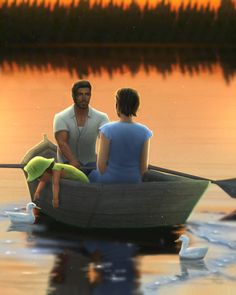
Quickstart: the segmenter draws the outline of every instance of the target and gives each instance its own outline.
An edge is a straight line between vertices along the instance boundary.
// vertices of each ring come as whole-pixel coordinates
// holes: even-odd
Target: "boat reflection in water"
[[[138,285],[137,282],[138,274],[135,259],[133,259],[138,251],[134,244],[130,244],[91,240],[82,242],[80,247],[76,250],[67,250],[57,255],[55,266],[52,269],[48,294],[105,294],[137,294]]]
[[[51,254],[55,255],[55,262],[50,272],[47,295],[51,295],[60,294],[79,294],[88,295],[103,294],[101,295],[112,294],[141,294],[140,285],[139,257],[143,255],[166,253],[176,254],[178,250],[174,241],[179,234],[175,229],[160,230],[154,229],[138,231],[99,230],[93,231],[82,230],[61,224],[56,222],[47,216],[41,215],[38,220],[38,224],[32,225],[26,230],[27,238],[27,246],[31,248],[36,249],[41,253]],[[18,231],[18,227],[12,228],[8,229]],[[19,231],[25,231],[21,227]]]

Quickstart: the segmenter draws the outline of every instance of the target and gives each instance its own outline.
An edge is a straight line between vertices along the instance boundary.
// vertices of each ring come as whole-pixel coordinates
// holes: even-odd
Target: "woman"
[[[59,183],[61,178],[80,181],[81,182],[88,183],[89,181],[86,175],[81,171],[73,166],[66,164],[59,163],[55,163],[54,157],[49,159],[40,156],[36,156],[31,159],[24,168],[28,175],[27,180],[29,182],[39,179],[38,185],[34,194],[34,200],[38,199],[42,190],[45,186],[47,182],[52,180],[52,184],[53,198],[52,204],[54,208],[58,208],[59,204]]]
[[[97,170],[92,171],[89,176],[90,182],[111,183],[138,183],[142,181],[142,175],[148,168],[149,147],[150,137],[152,136],[152,132],[144,125],[134,122],[133,119],[139,107],[140,101],[137,91],[130,88],[122,88],[117,91],[116,96],[116,109],[119,121],[108,123],[100,127],[100,143],[97,161]]]

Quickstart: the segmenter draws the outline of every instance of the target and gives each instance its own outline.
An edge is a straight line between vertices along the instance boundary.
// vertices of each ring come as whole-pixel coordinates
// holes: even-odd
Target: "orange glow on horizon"
[[[186,6],[189,2],[193,5],[198,5],[198,7],[203,6],[207,6],[209,2],[211,8],[216,9],[219,7],[221,0],[208,0],[210,1],[204,0],[165,0],[166,4],[169,3],[171,4],[172,8],[178,8],[181,4],[182,3]],[[162,1],[162,0],[136,0],[137,3],[142,7],[148,2],[150,6],[153,6]],[[37,0],[38,4],[43,2],[47,5],[52,5],[53,7],[58,0]],[[119,4],[124,3],[126,7],[127,6],[134,0],[113,0],[113,3]],[[106,5],[112,0],[89,0],[92,6],[95,2],[100,2]],[[63,5],[68,5],[73,1],[69,0],[59,0],[59,3]],[[5,0],[0,0],[0,4],[6,3],[5,2]],[[10,4],[15,0],[10,0],[6,1]],[[18,0],[15,2],[19,3],[23,2],[23,0]],[[30,2],[31,3],[32,3],[36,0],[29,0]],[[75,4],[76,3],[80,0],[75,0]]]

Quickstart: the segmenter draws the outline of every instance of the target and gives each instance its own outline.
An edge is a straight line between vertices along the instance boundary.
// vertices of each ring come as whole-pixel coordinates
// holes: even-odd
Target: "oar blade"
[[[218,185],[218,186],[233,198],[236,198],[236,178],[231,178],[233,179],[219,180],[212,182],[216,184]]]

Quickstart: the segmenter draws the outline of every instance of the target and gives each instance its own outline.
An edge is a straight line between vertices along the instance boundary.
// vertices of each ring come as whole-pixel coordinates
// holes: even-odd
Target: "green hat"
[[[52,163],[53,163],[55,159],[53,158],[48,159],[40,156],[35,156],[30,160],[24,168],[28,175],[27,181],[30,182],[32,182],[43,174],[47,168],[49,168]]]

